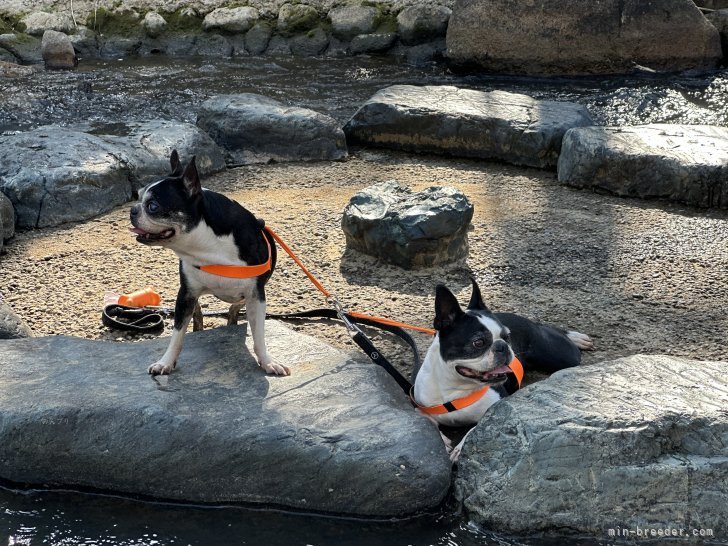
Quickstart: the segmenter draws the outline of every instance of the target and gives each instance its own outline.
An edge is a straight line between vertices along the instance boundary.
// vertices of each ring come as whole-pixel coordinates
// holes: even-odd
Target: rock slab
[[[0,340],[14,339],[32,337],[33,333],[27,325],[14,311],[11,307],[4,302],[0,295]]]
[[[726,362],[702,362],[667,356],[639,355],[619,360],[556,372],[551,378],[528,387],[493,406],[466,440],[455,482],[455,491],[471,519],[501,531],[530,533],[560,528],[606,536],[609,528],[679,528],[712,529],[716,538],[727,536],[728,528],[728,386]]]
[[[0,445],[0,477],[15,482],[53,486],[75,486],[189,502],[218,503],[241,502],[339,514],[389,516],[410,514],[440,504],[450,484],[450,464],[437,431],[424,417],[414,411],[399,387],[382,369],[269,320],[266,335],[272,355],[293,369],[290,378],[267,377],[256,365],[245,327],[228,327],[189,334],[176,370],[158,383],[145,372],[150,361],[162,355],[169,339],[121,344],[52,336],[0,343]]]
[[[649,198],[662,198],[702,207],[728,207],[728,128],[711,126],[689,126],[661,124],[631,127],[589,127],[572,129],[565,134],[558,164],[558,177],[560,182],[571,186],[597,188],[622,196]]]
[[[569,74],[620,73],[633,71],[637,64],[658,71],[677,71],[689,69],[712,69],[717,67],[721,58],[720,37],[691,0],[664,0],[647,4],[642,0],[604,0],[597,3],[578,0],[536,0],[514,3],[510,0],[456,0],[447,31],[448,57],[452,63],[493,71],[528,74]]]
[[[339,160],[347,156],[346,138],[338,123],[332,117],[304,108],[288,106],[280,102],[261,95],[244,93],[233,95],[222,95],[211,98],[203,103],[198,114],[197,125],[209,134],[215,142],[227,151],[229,162],[243,164],[289,161]]]
[[[345,209],[342,219],[342,228],[345,234],[348,247],[376,257],[387,263],[391,263],[407,269],[456,262],[466,258],[468,254],[467,230],[473,215],[474,207],[462,192],[452,187],[431,187],[420,192],[414,192],[393,180],[368,187],[354,195]]]
[[[537,100],[524,95],[500,91],[484,92],[448,86],[424,86],[394,85],[379,91],[358,110],[344,128],[350,143],[394,148],[412,151],[499,160],[515,164],[544,168],[556,166],[564,133],[570,128],[589,125],[593,123],[587,111],[583,106],[574,103]]]

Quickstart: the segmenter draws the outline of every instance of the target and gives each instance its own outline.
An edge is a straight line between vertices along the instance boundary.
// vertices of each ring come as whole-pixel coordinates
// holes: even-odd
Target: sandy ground
[[[495,310],[518,312],[528,317],[585,332],[595,339],[597,350],[584,356],[585,364],[637,353],[663,353],[707,360],[727,360],[725,340],[728,324],[728,211],[705,211],[664,203],[617,198],[558,186],[555,173],[482,162],[360,150],[348,162],[270,165],[233,169],[204,180],[205,186],[232,196],[274,228],[349,308],[426,326],[432,323],[435,284],[446,283],[466,304],[471,274],[479,280],[486,302]],[[170,251],[139,245],[128,231],[128,206],[121,207],[88,222],[17,234],[0,259],[0,293],[38,335],[66,334],[95,339],[130,341],[141,338],[112,331],[101,326],[100,312],[106,292],[126,293],[151,285],[163,294],[163,304],[173,306],[178,284],[176,258]],[[354,192],[371,184],[392,178],[417,190],[433,185],[452,185],[462,190],[474,203],[475,212],[469,237],[470,255],[466,263],[409,272],[346,249],[340,222],[343,209]],[[279,252],[279,265],[268,287],[269,311],[280,312],[322,306],[323,300],[289,258]],[[293,326],[343,347],[353,348],[342,326],[325,321]],[[403,371],[409,368],[407,353],[383,340],[385,354],[392,353]],[[210,297],[202,299],[205,310],[226,309],[226,305]],[[423,352],[430,341],[425,334],[415,334]],[[223,324],[221,319],[205,318],[206,328]]]

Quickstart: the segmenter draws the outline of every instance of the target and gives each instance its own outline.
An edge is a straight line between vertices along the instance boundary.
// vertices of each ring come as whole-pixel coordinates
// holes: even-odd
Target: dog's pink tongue
[[[138,235],[145,235],[147,232],[139,228],[135,227],[129,227],[129,231]]]
[[[503,366],[496,368],[487,372],[486,374],[487,376],[508,373],[512,371],[508,366]]]

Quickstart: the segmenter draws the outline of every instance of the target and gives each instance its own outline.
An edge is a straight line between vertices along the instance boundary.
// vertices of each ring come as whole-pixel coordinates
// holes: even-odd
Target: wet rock
[[[77,63],[74,47],[70,39],[66,34],[52,30],[47,30],[43,35],[41,47],[42,56],[47,69],[71,69],[75,67]]]
[[[316,56],[322,54],[326,49],[329,43],[329,38],[325,31],[319,27],[306,33],[297,35],[290,39],[290,49],[292,54],[302,56]]]
[[[536,100],[524,95],[499,91],[485,92],[462,89],[450,86],[423,86],[395,85],[379,91],[358,110],[344,128],[350,143],[362,144],[408,150],[505,161],[513,164],[547,168],[556,165],[563,135],[571,127],[591,125],[592,121],[585,107],[573,103]]]
[[[465,259],[468,254],[467,230],[473,215],[474,207],[462,192],[452,187],[431,187],[423,191],[415,193],[393,180],[368,187],[354,195],[345,209],[342,220],[342,228],[346,237],[347,247],[376,257],[387,263],[391,263],[407,269],[455,262]]]
[[[378,25],[380,17],[380,10],[372,6],[356,5],[349,5],[332,9],[328,15],[332,25],[332,33],[338,38],[344,40],[350,40],[356,36],[362,34],[370,34],[374,32]]]
[[[722,9],[706,14],[706,17],[720,33],[722,48],[724,59],[724,65],[726,64],[725,61],[728,57],[728,9]]]
[[[363,34],[355,36],[352,40],[350,46],[350,51],[353,55],[364,53],[381,53],[390,49],[394,44],[397,39],[397,33],[374,33],[372,34]]]
[[[333,118],[308,109],[287,106],[275,100],[255,94],[239,94],[213,97],[203,103],[198,114],[197,125],[211,136],[216,143],[228,151],[229,162],[246,164],[272,161],[305,161],[341,159],[347,155],[344,133]]]
[[[165,33],[156,38],[147,38],[143,41],[137,53],[141,56],[147,56],[160,54],[164,54],[171,57],[181,57],[196,54],[196,48],[198,37],[193,34]],[[225,56],[224,53],[229,49],[224,47],[221,51],[221,56]],[[200,43],[210,45],[206,40]]]
[[[235,8],[217,8],[205,16],[202,25],[205,30],[218,29],[234,33],[243,33],[248,31],[256,22],[259,18],[259,13],[257,9],[249,7],[239,7]]]
[[[78,57],[83,58],[96,58],[99,54],[99,42],[97,33],[86,27],[79,26],[79,27],[76,33],[69,36],[71,42]]]
[[[690,69],[714,69],[721,57],[719,35],[691,0],[669,0],[648,4],[641,0],[606,0],[597,4],[573,0],[545,1],[514,3],[509,0],[456,0],[447,33],[448,57],[454,64],[473,66],[490,71],[531,74],[581,74],[629,72],[637,65],[658,71],[676,71]]]
[[[193,54],[196,55],[210,57],[231,57],[233,53],[233,46],[227,38],[221,35],[215,34],[205,34],[197,37],[193,49]]]
[[[19,61],[24,64],[39,64],[43,62],[41,51],[41,42],[38,38],[23,34],[6,33],[8,34],[0,34],[0,47],[8,51]]]
[[[265,22],[258,22],[245,34],[245,49],[252,55],[260,55],[267,50],[273,31],[271,25]]]
[[[587,127],[569,130],[564,137],[561,156],[558,163],[558,176],[560,182],[571,186],[597,188],[622,196],[650,198],[658,197],[702,207],[728,207],[728,128],[708,126],[690,126],[653,124],[633,127]]]
[[[265,52],[267,56],[268,55],[278,56],[285,55],[290,55],[291,51],[289,40],[284,37],[280,35],[274,35],[270,40],[267,48]]]
[[[452,12],[449,8],[439,5],[415,5],[404,8],[398,15],[397,19],[398,31],[402,42],[406,45],[415,45],[445,36],[449,20]]]
[[[34,12],[27,15],[21,19],[21,23],[25,25],[25,33],[35,36],[42,36],[47,30],[51,30],[68,34],[75,32],[75,26],[71,17],[62,13]]]
[[[7,64],[17,64],[18,60],[13,54],[8,51],[4,49],[0,48],[0,62]]]
[[[695,4],[700,7],[717,10],[728,9],[728,0],[696,0]]]
[[[604,363],[564,370],[493,405],[465,442],[455,482],[455,491],[470,518],[489,527],[512,533],[530,533],[561,528],[604,536],[606,529],[616,526],[629,529],[676,527],[712,529],[716,538],[728,534],[728,383],[725,372],[727,363],[705,362],[658,355],[640,355]]]
[[[2,250],[3,242],[8,240],[14,236],[15,232],[15,226],[16,220],[14,208],[12,203],[6,195],[0,192],[0,250]]]
[[[0,136],[0,189],[13,203],[17,217],[17,228],[45,227],[92,217],[130,200],[132,195],[129,169],[117,158],[118,150],[98,137],[62,127],[48,126],[23,133]]]
[[[446,45],[444,39],[434,41],[412,46],[407,46],[399,44],[389,52],[392,55],[402,57],[407,64],[415,66],[422,66],[443,60],[446,49]]]
[[[136,55],[140,50],[142,46],[142,42],[141,37],[126,37],[114,35],[107,35],[102,38],[99,51],[99,55],[104,58],[124,58]]]
[[[33,333],[29,327],[25,323],[12,309],[12,308],[3,301],[0,296],[0,340],[16,339],[32,337]],[[5,362],[1,360],[0,368]],[[3,247],[0,244],[0,249]]]
[[[175,148],[185,161],[195,155],[198,171],[204,176],[221,171],[225,169],[225,159],[222,149],[211,139],[209,135],[194,125],[175,121],[154,120],[128,124],[128,132],[123,136],[100,135],[102,139],[118,150],[118,154],[130,171],[130,179],[135,190],[169,173],[169,156]]]
[[[167,21],[158,13],[150,11],[145,16],[141,23],[146,35],[152,38],[155,38],[161,35],[167,28]]]
[[[277,31],[286,36],[291,36],[299,32],[312,30],[320,24],[321,18],[318,11],[314,7],[303,4],[284,4],[279,10],[277,22]]]
[[[99,342],[61,336],[6,341],[0,345],[0,382],[4,385],[0,402],[0,478],[23,483],[86,488],[188,502],[223,503],[241,502],[318,512],[381,517],[408,515],[439,505],[450,485],[450,465],[437,430],[424,417],[413,410],[406,396],[382,369],[272,321],[266,321],[266,337],[271,353],[293,371],[289,378],[267,377],[256,365],[245,326],[219,328],[188,335],[175,371],[159,384],[146,373],[147,364],[164,352],[169,339],[130,343]]]

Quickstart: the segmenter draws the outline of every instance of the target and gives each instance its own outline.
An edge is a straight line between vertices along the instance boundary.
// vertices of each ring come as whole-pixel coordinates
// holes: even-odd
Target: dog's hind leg
[[[592,340],[588,335],[575,331],[567,331],[566,335],[571,342],[578,348],[583,351],[590,351],[594,350],[594,344]]]

